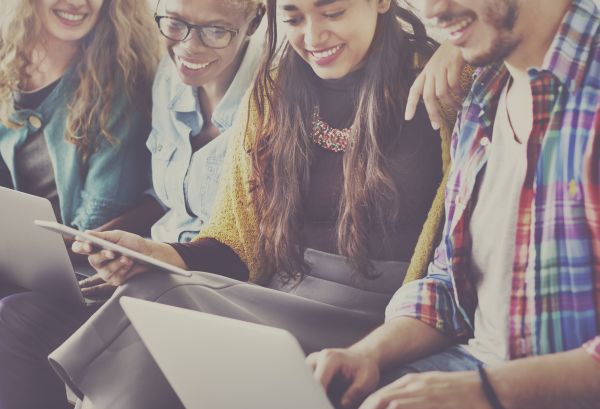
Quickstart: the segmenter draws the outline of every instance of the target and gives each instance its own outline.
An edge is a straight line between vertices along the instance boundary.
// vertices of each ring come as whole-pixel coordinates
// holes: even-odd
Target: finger
[[[112,261],[116,257],[107,257],[107,255],[112,255],[110,254],[106,254],[105,252],[101,251],[102,252],[93,253],[88,256],[88,261],[92,267],[96,269],[96,270],[103,269],[106,264]],[[116,256],[113,253],[112,256]]]
[[[354,408],[372,392],[374,388],[372,385],[377,385],[378,381],[371,378],[372,374],[370,374],[366,371],[361,371],[356,376],[353,382],[342,397],[341,404],[343,408]]]
[[[123,284],[126,280],[124,280],[128,272],[132,268],[131,264],[127,264],[122,262],[119,257],[119,259],[110,262],[103,267],[99,272],[104,279],[107,283],[115,286],[119,286]]]
[[[105,231],[101,232],[99,231],[87,230],[86,233],[99,238],[106,240],[110,242],[117,243],[122,237],[124,232],[119,230]]]
[[[317,361],[319,353],[318,352],[314,352],[314,353],[309,354],[305,360],[305,362],[309,367],[313,371],[314,371],[317,365]]]
[[[448,80],[448,84],[450,88],[450,91],[458,105],[459,110],[460,109],[465,92],[462,87],[461,82],[464,64],[452,64],[447,68]]]
[[[116,287],[107,283],[102,284],[90,287],[82,288],[82,294],[87,297],[110,296],[116,289]]]
[[[405,120],[409,121],[413,119],[415,115],[420,101],[422,96],[425,80],[425,74],[421,73],[417,78],[411,87],[409,93],[405,113]]]
[[[77,240],[72,243],[71,248],[74,253],[86,255],[92,254],[94,251],[94,249],[90,242],[83,241],[79,241]]]
[[[435,91],[438,102],[451,109],[455,109],[456,105],[456,100],[451,91],[450,86],[448,82],[448,71],[444,68],[435,82]]]
[[[441,121],[440,111],[435,89],[435,82],[433,79],[429,79],[429,80],[425,82],[423,96],[424,103],[430,119],[433,130],[439,130]]]
[[[328,389],[332,379],[337,372],[339,371],[340,367],[340,361],[335,354],[330,353],[326,352],[322,352],[317,362],[317,364],[313,373],[314,378],[327,390]]]
[[[79,281],[79,284],[81,288],[90,287],[97,285],[103,284],[104,280],[97,274],[95,274],[95,275]]]

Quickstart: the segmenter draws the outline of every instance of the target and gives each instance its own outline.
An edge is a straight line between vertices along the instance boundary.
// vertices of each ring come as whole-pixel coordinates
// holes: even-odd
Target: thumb
[[[97,237],[113,243],[118,243],[121,239],[123,236],[123,231],[118,230],[106,231],[102,232],[96,231],[91,231],[89,230],[85,232],[85,233],[95,237]]]
[[[375,390],[379,382],[379,376],[371,374],[367,371],[359,371],[355,376],[353,381],[340,400],[341,406],[344,408],[353,408],[358,406],[369,394]]]

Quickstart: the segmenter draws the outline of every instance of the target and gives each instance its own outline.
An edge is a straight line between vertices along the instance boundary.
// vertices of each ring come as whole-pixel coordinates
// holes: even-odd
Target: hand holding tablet
[[[187,277],[191,276],[190,272],[183,269],[120,245],[100,238],[90,234],[82,232],[67,226],[54,222],[37,220],[33,222],[40,227],[80,241],[86,241],[102,249],[117,253],[138,262],[156,267],[160,270],[170,273]]]

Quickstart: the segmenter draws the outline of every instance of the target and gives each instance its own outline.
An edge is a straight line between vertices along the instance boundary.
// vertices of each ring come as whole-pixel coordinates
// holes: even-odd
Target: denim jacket
[[[197,88],[182,83],[170,58],[165,58],[159,66],[153,89],[153,101],[152,130],[146,145],[152,154],[152,175],[155,194],[169,211],[152,227],[152,238],[157,241],[170,242],[188,242],[196,236],[209,219],[217,191],[223,160],[231,138],[227,131],[232,124],[240,102],[254,79],[260,58],[260,40],[253,37],[249,44],[239,69],[225,95],[214,111],[211,122],[220,130],[220,135],[194,153],[191,146],[190,137],[198,134],[202,130],[205,118],[202,117],[198,97]]]
[[[78,83],[75,71],[72,67],[64,75],[52,92],[35,110],[25,109],[16,111],[12,119],[24,126],[16,129],[12,129],[0,124],[0,185],[9,187],[19,190],[21,175],[16,174],[15,153],[31,134],[43,133],[53,167],[60,204],[60,215],[63,223],[83,230],[96,228],[129,209],[141,199],[143,193],[149,186],[149,157],[144,145],[150,120],[135,109],[142,104],[131,101],[123,94],[117,96],[113,103],[113,114],[108,123],[108,129],[117,142],[113,145],[101,136],[99,146],[84,166],[76,146],[65,139],[65,131],[70,102]]]

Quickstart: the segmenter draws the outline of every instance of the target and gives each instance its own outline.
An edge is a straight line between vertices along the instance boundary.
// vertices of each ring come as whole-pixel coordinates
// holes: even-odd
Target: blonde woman
[[[101,226],[138,203],[149,184],[149,162],[144,145],[149,130],[150,90],[158,55],[151,15],[144,1],[128,0],[3,0],[0,5],[0,184],[49,199],[62,222],[80,229],[92,229]]]
[[[139,203],[143,193],[149,186],[149,159],[145,144],[150,125],[151,83],[158,58],[156,31],[145,0],[1,0],[0,5],[0,184],[49,199],[59,219],[64,223],[82,229],[98,228]],[[60,339],[38,339],[32,336],[29,341],[48,350],[36,356],[27,355],[28,365],[17,368],[0,365],[4,369],[0,375],[0,408],[67,408],[64,393],[44,393],[50,372],[45,355],[60,343]],[[40,311],[33,302],[29,307],[33,314]],[[6,292],[6,285],[0,281],[0,292]],[[72,324],[68,319],[61,319],[62,325]]]

